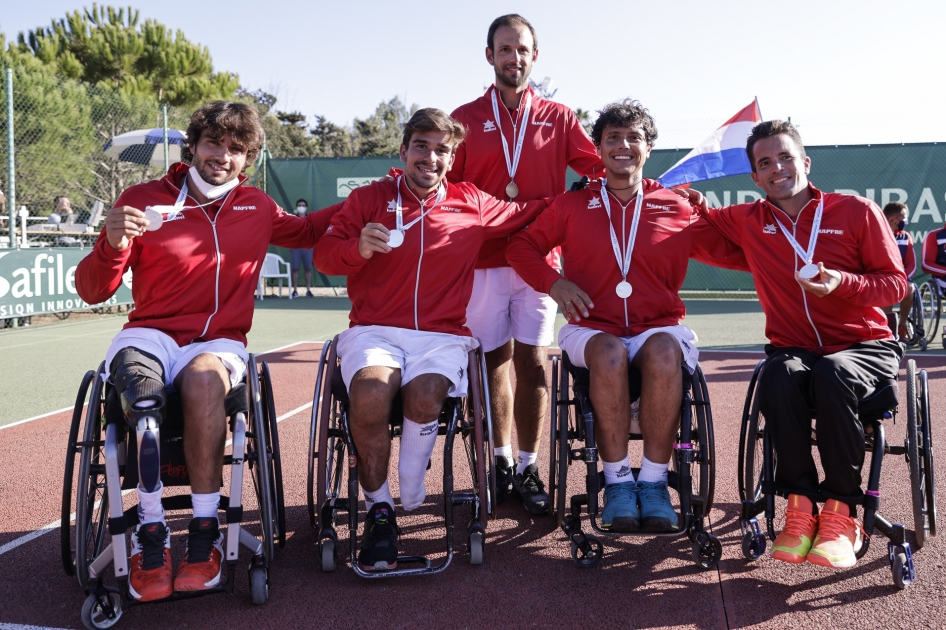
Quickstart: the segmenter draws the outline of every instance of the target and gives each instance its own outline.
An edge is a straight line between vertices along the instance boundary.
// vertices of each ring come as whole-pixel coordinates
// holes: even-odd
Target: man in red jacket
[[[105,363],[131,429],[137,432],[139,447],[138,526],[133,534],[129,584],[132,595],[143,602],[162,599],[177,591],[201,591],[218,585],[221,576],[222,538],[217,521],[226,430],[224,399],[229,389],[243,379],[248,358],[245,345],[253,314],[253,298],[263,258],[270,243],[291,248],[312,248],[329,223],[333,210],[314,213],[305,218],[290,216],[262,191],[243,184],[242,170],[260,153],[263,131],[255,110],[243,104],[216,101],[201,106],[191,117],[184,154],[192,164],[175,163],[164,178],[128,188],[107,214],[104,227],[91,253],[79,263],[76,274],[77,291],[84,300],[98,304],[114,293],[128,270],[133,271],[132,292],[136,306],[123,330],[112,340]],[[170,535],[162,509],[158,431],[164,415],[166,387],[180,392],[184,416],[184,452],[191,484],[194,519],[190,522],[185,556],[172,583]]]
[[[604,466],[605,502],[601,525],[615,531],[668,531],[679,527],[667,487],[667,474],[680,418],[682,394],[681,365],[692,373],[699,357],[694,332],[680,323],[686,312],[678,293],[686,274],[689,257],[745,270],[745,262],[740,250],[702,219],[688,203],[653,180],[643,179],[643,169],[658,133],[652,117],[638,102],[630,100],[605,106],[594,125],[592,136],[608,176],[579,191],[560,194],[531,226],[511,238],[505,258],[530,286],[552,297],[570,322],[559,333],[559,344],[574,365],[590,370],[590,397],[595,410],[595,436]],[[631,414],[627,375],[629,363],[642,372],[640,428],[645,443],[639,477],[635,480],[628,455]],[[544,258],[557,245],[564,253],[564,279]]]
[[[397,565],[397,530],[387,477],[391,443],[388,424],[392,400],[400,389],[404,413],[398,468],[400,499],[406,511],[420,506],[425,498],[424,475],[437,436],[437,421],[445,397],[467,395],[467,353],[477,343],[464,325],[477,255],[486,238],[504,237],[526,225],[546,204],[543,200],[530,203],[527,209],[493,198],[469,183],[448,183],[444,177],[454,162],[456,147],[464,140],[465,128],[438,109],[420,109],[405,126],[400,156],[405,165],[403,174],[354,190],[315,249],[316,268],[329,275],[348,275],[348,291],[352,302],[351,327],[340,335],[337,349],[351,404],[350,427],[358,453],[359,479],[369,507],[359,563],[366,570],[394,569]]]
[[[565,190],[566,171],[569,166],[582,175],[601,175],[601,164],[593,145],[571,109],[540,97],[529,85],[529,75],[538,55],[537,37],[531,24],[520,15],[512,14],[499,17],[488,27],[486,59],[495,71],[495,83],[483,96],[458,108],[452,115],[469,129],[467,139],[459,148],[449,177],[451,181],[467,181],[497,198],[523,202],[557,195]],[[546,347],[552,343],[556,305],[547,295],[535,291],[510,268],[504,256],[506,239],[492,239],[485,244],[477,262],[472,296],[467,312],[467,323],[486,353],[492,416],[496,430],[495,453],[496,457],[498,502],[511,490],[520,496],[527,511],[533,514],[546,514],[548,497],[535,465],[543,423],[548,407],[546,383]],[[518,465],[514,467],[511,436],[514,418],[518,442]],[[560,271],[559,251],[555,250],[548,256],[551,265]],[[510,378],[510,360],[515,367],[516,386],[514,398]]]
[[[861,197],[821,192],[807,181],[811,162],[792,123],[775,120],[757,124],[747,142],[753,181],[767,193],[767,199],[725,208],[704,210],[707,219],[745,252],[766,318],[768,364],[759,385],[761,408],[770,429],[778,461],[776,482],[796,489],[790,496],[785,526],[773,546],[773,557],[791,563],[809,562],[828,567],[854,566],[864,533],[855,518],[856,505],[862,500],[861,471],[865,454],[864,429],[858,417],[858,400],[869,395],[882,380],[896,377],[903,351],[892,335],[881,307],[901,301],[907,282],[897,246],[883,215],[874,203]],[[821,482],[811,452],[811,412],[814,408],[819,450],[824,476]],[[812,498],[828,497],[820,515]]]

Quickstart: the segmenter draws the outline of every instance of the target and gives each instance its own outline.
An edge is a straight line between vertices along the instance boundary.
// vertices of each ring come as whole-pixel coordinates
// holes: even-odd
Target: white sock
[[[410,511],[422,505],[426,495],[424,481],[428,462],[434,449],[438,431],[438,424],[436,420],[423,424],[419,424],[404,417],[400,445],[398,469],[401,505],[404,509]]]
[[[369,511],[375,503],[386,503],[393,508],[394,501],[389,488],[389,484],[387,480],[385,480],[381,487],[374,491],[370,492],[363,488],[362,489],[365,496],[366,507]]]
[[[220,501],[220,491],[212,493],[202,494],[192,493],[191,497],[193,510],[193,514],[194,518],[218,518],[218,512]]]
[[[670,461],[664,464],[653,463],[645,457],[643,457],[638,481],[645,482],[660,482],[667,483]]]
[[[632,469],[630,466],[629,459],[626,455],[621,462],[607,462],[602,460],[605,479],[605,486],[609,485],[635,481]]]
[[[165,522],[165,515],[161,500],[163,488],[163,484],[159,483],[157,489],[153,492],[149,493],[144,491],[139,484],[137,488],[138,497],[139,501],[138,506],[138,516],[140,524],[159,522]]]
[[[517,468],[516,474],[522,475],[526,468],[537,461],[537,453],[532,453],[519,450],[518,453],[519,462]]]
[[[507,464],[507,467],[511,468],[514,464],[512,448],[511,445],[506,445],[506,446],[494,448],[494,457],[504,458]]]

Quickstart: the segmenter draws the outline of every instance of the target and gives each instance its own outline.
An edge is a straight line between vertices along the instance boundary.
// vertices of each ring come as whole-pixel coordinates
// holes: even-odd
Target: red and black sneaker
[[[171,596],[173,592],[172,568],[170,548],[170,532],[164,522],[140,524],[131,537],[132,548],[129,571],[129,592],[136,600],[144,602],[158,600]]]
[[[189,525],[184,559],[178,569],[174,584],[174,590],[179,592],[209,590],[221,582],[223,553],[222,549],[223,535],[219,528],[218,519],[211,517],[193,518]]]

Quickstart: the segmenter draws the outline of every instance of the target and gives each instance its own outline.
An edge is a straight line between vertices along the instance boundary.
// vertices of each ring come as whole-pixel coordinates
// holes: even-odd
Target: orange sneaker
[[[788,496],[788,505],[785,524],[782,530],[773,543],[772,557],[777,560],[794,564],[804,563],[814,540],[816,529],[817,518],[813,513],[813,505],[810,499],[802,495],[792,494]]]
[[[131,535],[132,550],[129,565],[129,592],[136,600],[144,602],[158,600],[171,596],[173,592],[172,581],[172,568],[170,548],[170,533],[164,521],[139,525]]]
[[[193,518],[190,523],[184,559],[178,569],[174,584],[174,590],[179,592],[207,590],[216,586],[220,583],[222,572],[222,549],[223,535],[220,531],[217,518]]]
[[[844,568],[854,566],[857,560],[856,555],[860,550],[863,544],[863,529],[858,521],[850,516],[849,506],[834,499],[829,499],[820,514],[819,519],[818,532],[811,550],[807,558],[810,563],[820,566],[835,568]]]

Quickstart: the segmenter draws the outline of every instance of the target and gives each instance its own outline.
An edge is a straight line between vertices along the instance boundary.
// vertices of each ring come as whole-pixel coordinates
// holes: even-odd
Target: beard
[[[207,167],[205,162],[195,157],[193,164],[200,176],[206,183],[218,186],[226,183],[235,178],[240,173],[218,172],[214,171]]]
[[[527,69],[519,75],[515,80],[505,76],[502,72],[497,69],[495,72],[496,80],[499,83],[507,87],[516,88],[520,88],[528,82],[529,76],[529,70]]]

